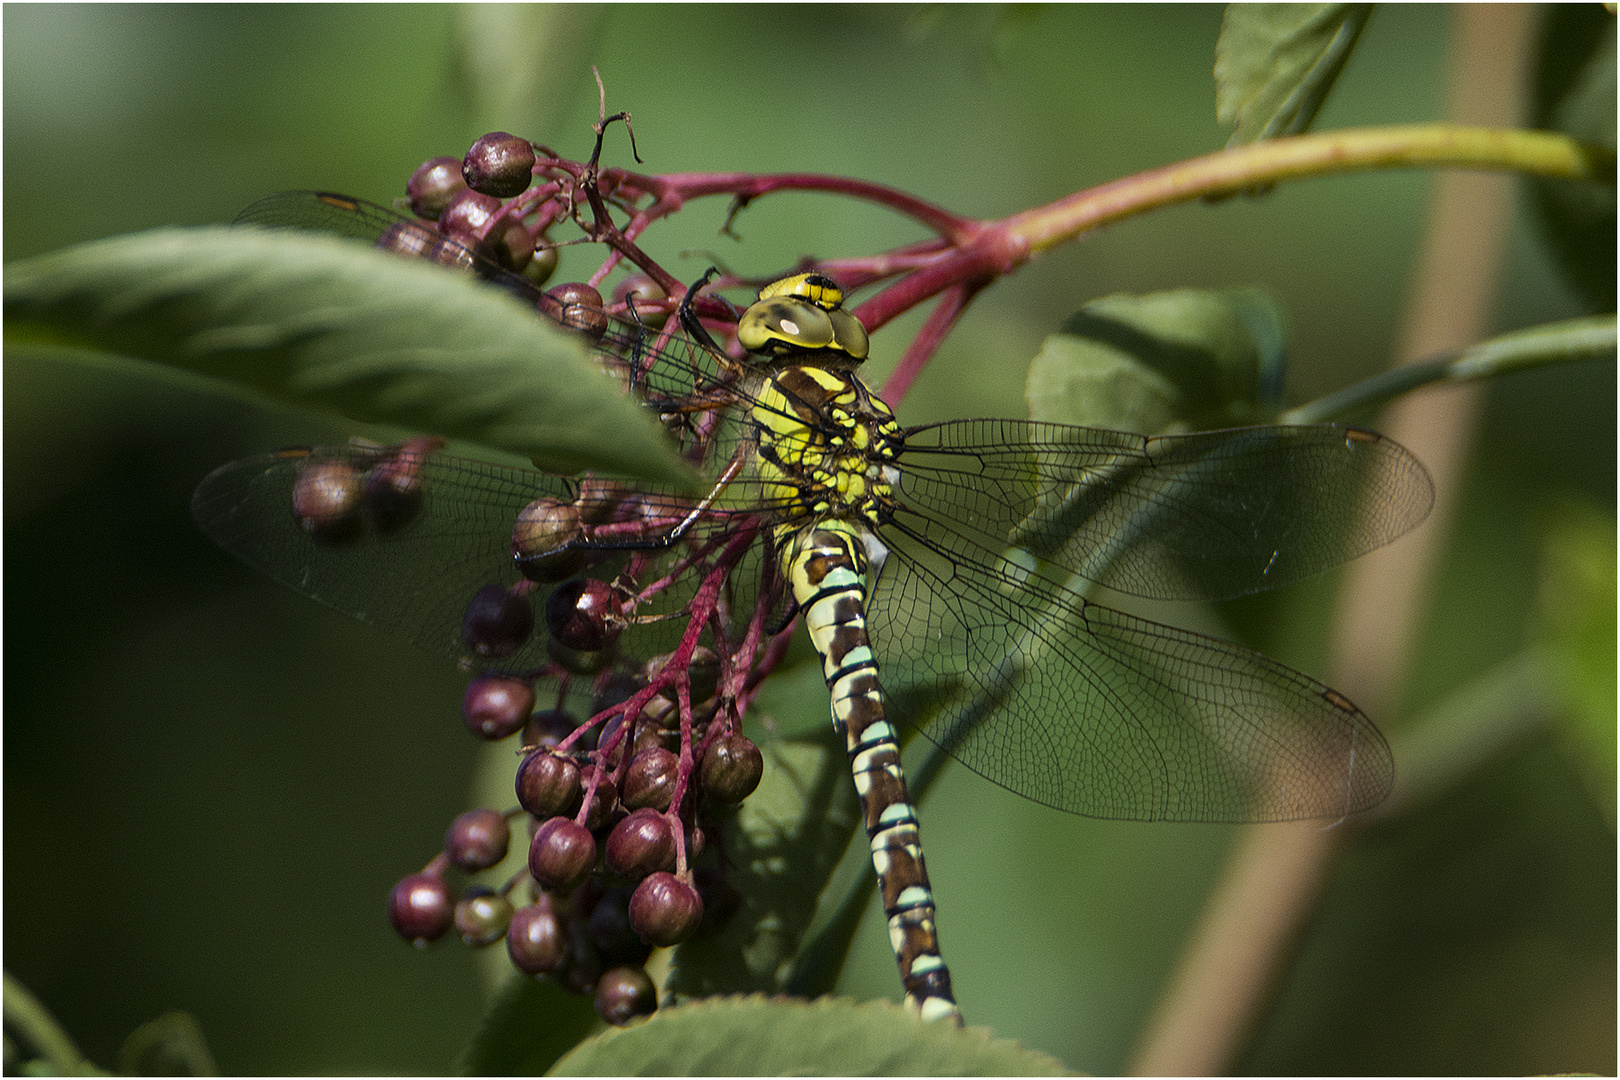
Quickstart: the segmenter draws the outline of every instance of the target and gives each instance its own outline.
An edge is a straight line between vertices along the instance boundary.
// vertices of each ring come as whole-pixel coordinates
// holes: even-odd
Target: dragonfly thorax
[[[862,520],[876,526],[887,521],[894,507],[895,460],[904,444],[892,411],[851,373],[799,365],[783,369],[763,381],[750,414],[757,446],[756,468],[765,504],[782,519],[783,528],[799,529],[812,519]]]

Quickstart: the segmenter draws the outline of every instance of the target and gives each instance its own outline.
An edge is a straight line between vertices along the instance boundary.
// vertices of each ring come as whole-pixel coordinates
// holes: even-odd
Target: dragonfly
[[[940,944],[916,814],[900,760],[900,730],[915,729],[985,779],[1051,808],[1096,818],[1188,822],[1254,822],[1343,817],[1379,803],[1393,787],[1393,755],[1378,729],[1344,694],[1254,651],[1105,606],[1110,593],[1161,600],[1224,600],[1297,582],[1395,540],[1424,520],[1434,496],[1425,467],[1400,445],[1371,431],[1341,425],[1265,426],[1153,436],[1016,419],[966,419],[906,427],[858,374],[868,339],[831,278],[811,272],[770,284],[736,322],[742,357],[719,347],[685,303],[676,329],[653,330],[633,312],[567,319],[539,288],[417,222],[351,197],[302,192],[268,197],[242,215],[249,223],[337,232],[471,268],[567,325],[595,324],[594,350],[664,422],[680,449],[709,476],[707,493],[573,479],[443,453],[438,440],[296,449],[234,461],[204,479],[193,499],[195,521],[225,551],[307,596],[485,670],[540,672],[556,645],[530,627],[533,609],[584,563],[612,574],[633,613],[624,639],[667,648],[708,571],[724,570],[727,599],[715,619],[778,631],[797,613],[822,663],[835,727],[844,736],[907,1003],[926,1019],[962,1023]],[[331,521],[316,516],[323,485],[366,494]],[[567,508],[566,523],[525,532],[535,506]],[[480,638],[469,630],[476,613],[492,611],[511,632]]]

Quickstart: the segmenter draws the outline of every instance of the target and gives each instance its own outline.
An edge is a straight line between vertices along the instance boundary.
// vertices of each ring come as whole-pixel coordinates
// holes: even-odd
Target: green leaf
[[[1560,131],[1613,152],[1616,146],[1616,42],[1614,14],[1597,5],[1557,5],[1548,9],[1538,66],[1535,120],[1537,126]],[[1593,311],[1614,311],[1616,281],[1616,192],[1612,185],[1582,184],[1538,179],[1532,182],[1545,239],[1571,284],[1581,292]]]
[[[1063,1063],[1008,1040],[994,1039],[986,1029],[959,1029],[947,1024],[925,1024],[896,1004],[881,1002],[859,1004],[835,998],[812,1002],[754,997],[711,1000],[660,1011],[645,1021],[591,1038],[560,1061],[553,1075],[1065,1075]]]
[[[690,476],[650,418],[589,360],[584,344],[500,292],[434,266],[410,262],[334,237],[242,228],[162,229],[89,243],[6,267],[5,294],[8,335],[16,323],[33,323],[94,346],[220,379],[298,407],[469,440],[520,454],[553,471],[597,470],[666,483],[686,483]]]
[[[1255,289],[1220,291],[1185,289],[1138,296],[1116,294],[1089,303],[1065,322],[1060,333],[1048,337],[1031,365],[1025,392],[1033,419],[1151,434],[1182,426],[1209,428],[1270,420],[1283,362],[1285,332],[1280,308],[1267,294]]]
[[[1369,4],[1280,4],[1232,4],[1227,7],[1216,49],[1215,67],[1217,116],[1221,123],[1236,125],[1228,147],[1305,132],[1320,109],[1356,43],[1373,7]]]

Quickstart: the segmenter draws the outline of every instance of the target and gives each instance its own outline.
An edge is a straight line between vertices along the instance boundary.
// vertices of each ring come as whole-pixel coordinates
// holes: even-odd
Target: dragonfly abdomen
[[[926,1020],[963,1021],[951,991],[950,974],[940,954],[935,918],[935,907],[924,861],[917,822],[900,762],[900,748],[886,711],[877,677],[877,666],[866,635],[864,605],[868,571],[865,542],[857,526],[835,520],[812,528],[790,556],[786,570],[815,648],[823,661],[835,728],[844,734],[869,839],[891,940],[909,1004]]]

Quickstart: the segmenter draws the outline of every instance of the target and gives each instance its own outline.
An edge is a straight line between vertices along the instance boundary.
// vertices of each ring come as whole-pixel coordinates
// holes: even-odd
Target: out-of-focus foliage
[[[1239,3],[1228,5],[1216,51],[1215,71],[1218,119],[1235,127],[1228,145],[1237,145],[1306,131],[1322,106],[1349,57],[1371,13],[1372,4]]]
[[[65,354],[8,340],[5,365],[6,961],[97,1063],[110,1063],[132,1029],[174,1008],[193,1013],[225,1072],[437,1072],[451,1067],[488,1005],[475,958],[457,944],[419,953],[394,938],[383,912],[391,883],[427,862],[467,796],[477,750],[458,717],[462,678],[423,655],[255,578],[196,535],[186,512],[192,487],[218,463],[293,442],[344,440],[352,431],[303,415],[268,411],[134,365],[88,369]],[[1221,146],[1210,71],[1222,15],[1216,7],[881,8],[709,7],[532,8],[9,5],[4,11],[5,260],[156,225],[220,224],[267,191],[332,189],[387,202],[424,158],[461,152],[484,130],[514,130],[576,157],[589,153],[600,67],[611,109],[630,109],[646,170],[826,171],[884,182],[972,215],[1000,215]],[[1541,728],[1513,741],[1420,808],[1366,832],[1344,865],[1241,1071],[1282,1073],[1615,1071],[1615,850],[1606,810],[1563,734]],[[1084,821],[1042,810],[950,769],[922,808],[944,944],[967,1018],[1086,1072],[1119,1071],[1219,868],[1229,830]],[[1290,324],[1290,405],[1346,385],[1386,366],[1427,198],[1428,176],[1393,172],[1280,186],[1267,197],[1179,207],[1105,230],[987,289],[900,408],[902,421],[1023,413],[1029,359],[1070,314],[1102,295],[1260,286],[1276,297]],[[1536,603],[1545,521],[1561,505],[1612,529],[1615,500],[1614,368],[1598,363],[1514,375],[1491,386],[1402,711],[1415,715],[1523,649],[1548,611]],[[646,238],[666,266],[695,278],[715,255],[750,275],[920,239],[913,226],[843,199],[798,195],[756,201],[721,238],[724,204],[694,204]],[[1315,128],[1437,119],[1448,8],[1392,5],[1371,21]],[[1225,633],[1321,675],[1331,580],[1224,606]],[[1492,330],[1531,325],[1584,310],[1545,257],[1529,214],[1518,224]],[[894,967],[875,903],[856,938],[840,994],[895,997]],[[921,316],[878,334],[870,367],[879,382]],[[790,727],[797,700],[783,693],[771,711]],[[612,163],[632,166],[626,141],[609,139]],[[1401,714],[1374,718],[1398,734]]]
[[[1614,151],[1616,146],[1616,41],[1614,12],[1595,4],[1571,4],[1549,8],[1540,51],[1533,105],[1533,124],[1563,132]],[[1547,221],[1548,239],[1569,279],[1596,311],[1614,311],[1616,283],[1616,196],[1614,188],[1538,181],[1534,185],[1538,204]]]

